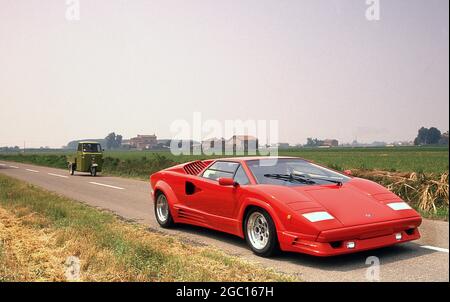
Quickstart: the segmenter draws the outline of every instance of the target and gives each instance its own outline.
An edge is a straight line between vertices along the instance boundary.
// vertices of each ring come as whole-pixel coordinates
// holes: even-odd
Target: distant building
[[[321,146],[332,147],[337,147],[339,144],[338,140],[334,139],[326,139],[322,142]]]
[[[235,135],[225,142],[225,149],[228,150],[232,150],[234,154],[235,153],[238,152],[251,153],[255,153],[255,155],[258,148],[258,140],[256,137],[248,135]]]
[[[225,139],[223,138],[210,138],[201,142],[201,148],[203,153],[212,154],[224,154],[225,150]]]
[[[131,149],[131,144],[130,139],[123,139],[121,144],[121,148],[124,149]]]
[[[280,149],[288,149],[290,148],[290,144],[288,143],[279,143],[277,145],[279,150]]]
[[[169,149],[171,144],[171,140],[169,139],[158,139],[157,142],[157,148],[160,149]]]
[[[137,135],[137,137],[131,138],[129,142],[131,148],[136,148],[134,149],[142,150],[151,149],[157,146],[158,142],[157,141],[157,136],[153,134],[154,135]]]
[[[396,141],[392,143],[394,146],[414,146],[414,142],[412,141]]]

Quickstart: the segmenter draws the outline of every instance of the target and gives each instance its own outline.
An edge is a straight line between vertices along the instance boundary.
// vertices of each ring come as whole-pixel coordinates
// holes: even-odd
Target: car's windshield
[[[269,159],[252,160],[247,161],[247,164],[259,184],[274,184],[290,186],[322,184],[329,184],[333,182],[339,183],[343,183],[349,180],[350,178],[344,175],[301,159],[289,158],[283,158],[279,159],[267,158]]]
[[[101,148],[100,144],[88,143],[84,143],[82,148],[83,150],[83,152],[96,153],[97,153],[101,152]]]

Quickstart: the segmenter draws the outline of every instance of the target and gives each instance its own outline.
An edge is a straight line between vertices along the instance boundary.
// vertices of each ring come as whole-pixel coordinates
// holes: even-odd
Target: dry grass
[[[425,214],[430,214],[435,217],[448,220],[449,194],[449,173],[436,174],[430,173],[407,173],[395,172],[358,170],[354,170],[354,175],[373,180],[387,187],[388,189],[397,194]]]
[[[56,281],[63,280],[63,276],[64,270],[61,262],[62,256],[62,250],[56,246],[54,234],[45,229],[38,230],[25,226],[34,220],[34,215],[29,215],[19,218],[4,209],[0,208],[0,232],[1,246],[0,269],[0,281],[16,280],[27,281],[36,281],[47,280]]]
[[[203,247],[185,243],[177,238],[147,231],[142,225],[125,222],[108,213],[100,211],[13,179],[0,175],[0,280],[21,281],[65,281],[65,263],[68,256],[75,256],[79,258],[81,267],[80,281],[294,281],[295,277],[283,275],[224,253],[211,247]]]

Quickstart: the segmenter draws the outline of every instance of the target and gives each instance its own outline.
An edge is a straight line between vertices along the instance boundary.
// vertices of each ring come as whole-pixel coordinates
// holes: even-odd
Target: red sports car
[[[367,180],[349,176],[302,159],[293,157],[241,157],[198,161],[182,164],[157,172],[150,177],[156,219],[162,227],[170,227],[178,223],[192,224],[225,232],[244,238],[255,254],[262,256],[270,256],[277,250],[297,252],[320,256],[329,256],[377,248],[420,238],[418,227],[421,223],[421,216],[400,198],[382,186]]]

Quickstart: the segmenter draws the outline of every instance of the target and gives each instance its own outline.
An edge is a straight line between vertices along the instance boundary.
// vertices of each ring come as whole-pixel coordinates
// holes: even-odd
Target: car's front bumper
[[[420,238],[420,234],[418,228],[421,222],[420,216],[411,218],[357,226],[341,228],[332,230],[322,231],[314,241],[304,239],[300,234],[284,231],[278,232],[278,236],[280,247],[283,251],[299,252],[317,256],[333,256],[343,254],[351,253],[378,248],[404,242],[415,240]],[[398,238],[400,233],[402,238]]]

